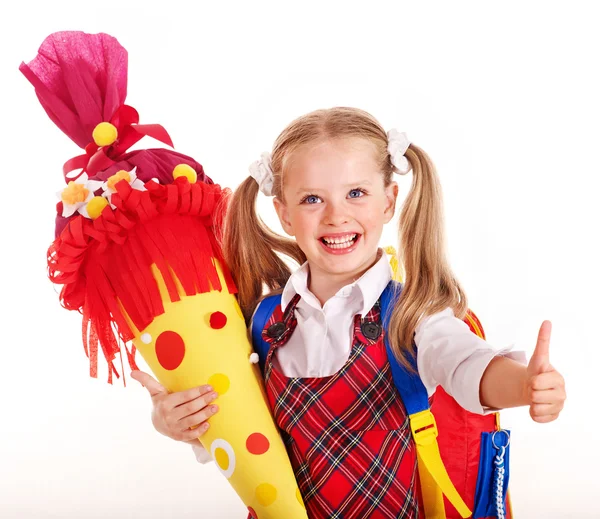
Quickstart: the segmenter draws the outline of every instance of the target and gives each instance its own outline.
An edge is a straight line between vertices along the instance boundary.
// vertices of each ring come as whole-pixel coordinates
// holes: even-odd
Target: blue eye
[[[318,196],[314,195],[307,195],[301,202],[301,203],[316,204],[320,199]]]
[[[357,198],[361,197],[366,193],[361,189],[356,188],[358,189],[353,189],[348,193],[349,198]]]

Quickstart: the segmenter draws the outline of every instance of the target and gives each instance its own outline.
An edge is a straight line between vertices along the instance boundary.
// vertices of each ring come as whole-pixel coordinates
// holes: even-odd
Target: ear
[[[386,224],[393,218],[395,210],[396,201],[398,194],[398,184],[395,182],[391,182],[385,189],[386,205],[384,210],[385,222]]]
[[[285,203],[277,197],[273,197],[273,204],[278,216],[283,229],[289,236],[295,236],[292,225],[289,216],[289,212],[287,207]]]

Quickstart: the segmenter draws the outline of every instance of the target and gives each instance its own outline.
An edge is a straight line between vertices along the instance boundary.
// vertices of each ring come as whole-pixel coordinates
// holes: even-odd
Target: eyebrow
[[[355,187],[361,185],[371,185],[371,181],[364,179],[366,180],[363,180],[344,185],[345,188],[350,188]],[[322,190],[312,188],[304,187],[301,188],[296,191],[296,195],[297,195],[308,192],[310,193],[314,192],[318,192]]]

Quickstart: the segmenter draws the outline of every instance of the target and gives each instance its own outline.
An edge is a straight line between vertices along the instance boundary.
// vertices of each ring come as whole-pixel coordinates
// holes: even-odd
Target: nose
[[[350,221],[350,217],[348,213],[344,203],[335,203],[329,202],[325,209],[323,223],[330,226],[340,226],[345,224]]]

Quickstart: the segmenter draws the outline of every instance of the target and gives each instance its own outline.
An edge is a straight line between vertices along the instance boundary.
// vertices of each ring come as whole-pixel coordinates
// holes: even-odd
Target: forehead
[[[367,139],[353,137],[322,140],[305,144],[297,149],[287,157],[284,166],[284,186],[291,186],[301,184],[325,184],[329,181],[346,181],[361,180],[376,175],[381,175],[380,167],[377,160],[377,149],[374,143]]]

